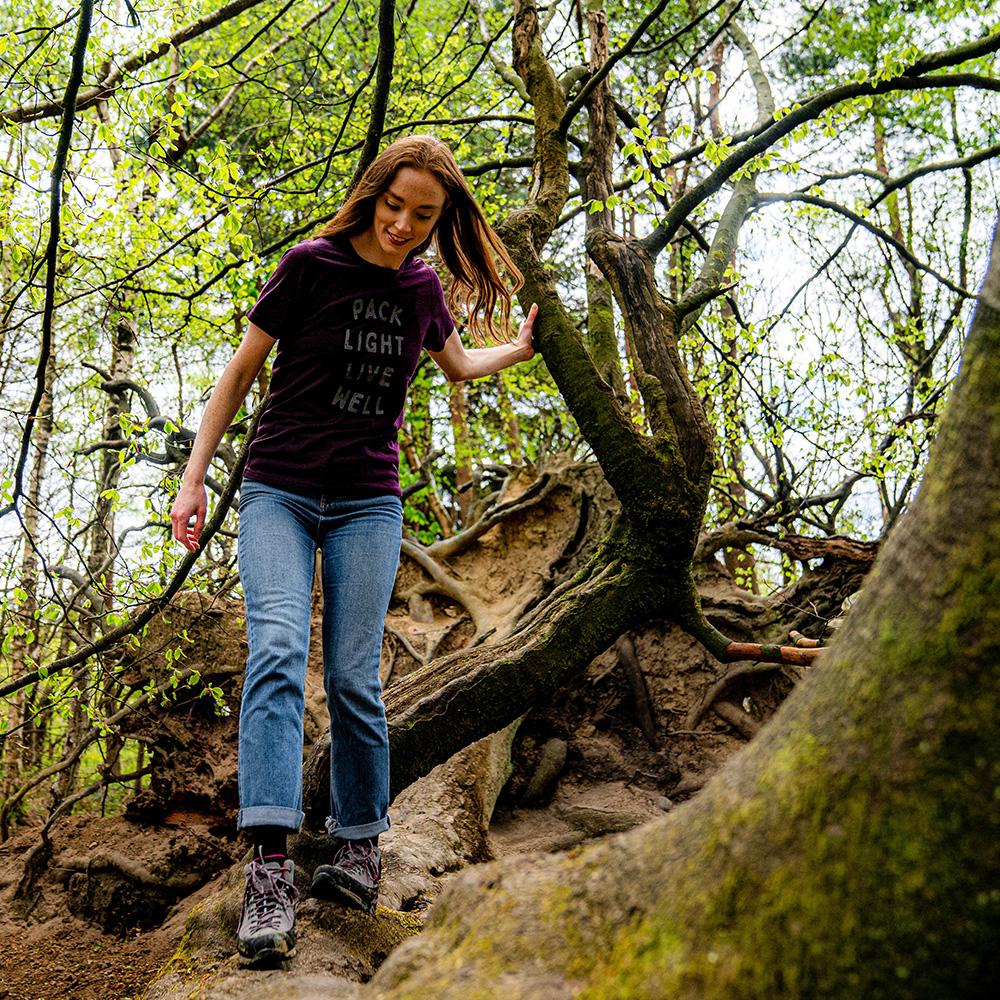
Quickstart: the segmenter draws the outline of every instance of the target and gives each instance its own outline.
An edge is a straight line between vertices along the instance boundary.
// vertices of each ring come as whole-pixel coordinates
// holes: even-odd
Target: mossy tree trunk
[[[720,290],[742,226],[756,195],[752,176],[738,174],[751,159],[787,135],[799,115],[804,122],[855,93],[849,86],[821,93],[801,110],[775,121],[773,101],[754,49],[737,33],[757,94],[760,133],[733,151],[705,180],[678,198],[659,227],[643,240],[618,237],[598,212],[588,225],[587,252],[613,290],[633,355],[647,426],[638,427],[604,360],[596,361],[559,295],[555,276],[544,260],[544,251],[570,196],[568,131],[579,102],[588,98],[593,109],[586,160],[593,168],[586,181],[592,196],[611,189],[608,173],[615,130],[599,110],[605,97],[597,73],[572,103],[544,53],[535,0],[515,0],[512,39],[513,66],[530,100],[534,121],[534,164],[529,196],[497,228],[526,280],[519,296],[524,309],[537,302],[536,337],[548,368],[620,504],[622,515],[586,570],[489,646],[472,648],[437,661],[394,684],[387,697],[394,790],[399,790],[468,744],[511,723],[533,705],[551,696],[570,676],[624,633],[655,617],[679,624],[719,659],[727,660],[729,641],[703,616],[691,569],[716,460],[713,431],[679,354],[678,339]],[[689,214],[728,183],[730,188],[698,276],[678,300],[665,299],[656,286],[655,262]],[[323,816],[326,743],[317,746],[308,764],[304,790],[308,811]],[[913,64],[920,75],[959,62],[1000,43],[1000,34]],[[596,44],[603,47],[598,5],[592,5]],[[890,80],[874,89],[892,90],[897,84]],[[776,646],[766,658],[782,657]]]
[[[1000,924],[1000,637],[1000,239],[996,241],[960,377],[917,501],[888,539],[858,603],[837,640],[757,739],[691,802],[649,825],[567,855],[520,858],[468,872],[441,899],[422,937],[393,956],[370,987],[379,998],[476,996],[617,998],[894,998],[981,997],[1000,981],[996,929]]]
[[[612,269],[601,264],[626,310],[626,323],[643,363],[643,387],[654,433],[648,436],[635,426],[626,403],[598,368],[561,299],[541,254],[569,197],[568,145],[561,124],[567,109],[566,94],[543,53],[535,4],[518,0],[513,31],[514,65],[532,98],[535,121],[535,163],[531,197],[498,228],[525,279],[521,304],[539,303],[538,337],[547,365],[622,506],[623,514],[588,568],[495,643],[454,654],[399,681],[387,694],[394,793],[472,742],[507,725],[555,691],[624,632],[657,617],[668,617],[726,644],[701,616],[691,563],[706,504],[713,459],[710,427],[682,368],[675,343],[676,319],[656,292],[651,260],[639,243],[616,242],[627,256]],[[317,819],[324,811],[324,760],[307,761],[304,791],[307,811]],[[609,168],[613,130],[606,126],[591,139],[602,176]],[[591,226],[594,246],[613,239],[605,228]],[[326,743],[313,750],[313,758],[326,756]]]

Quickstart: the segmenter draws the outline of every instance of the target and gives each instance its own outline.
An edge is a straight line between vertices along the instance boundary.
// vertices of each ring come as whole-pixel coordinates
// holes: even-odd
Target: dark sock
[[[265,860],[283,860],[287,855],[287,838],[290,831],[286,828],[277,826],[257,826],[248,828],[246,832],[253,846],[253,854],[255,858],[261,857]]]

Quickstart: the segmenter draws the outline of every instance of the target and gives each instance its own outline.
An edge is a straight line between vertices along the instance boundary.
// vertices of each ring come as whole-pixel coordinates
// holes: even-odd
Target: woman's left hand
[[[524,354],[523,360],[527,360],[533,357],[535,352],[535,345],[533,339],[533,330],[534,322],[538,312],[538,308],[537,303],[533,303],[520,329],[515,342],[518,348],[522,350]]]

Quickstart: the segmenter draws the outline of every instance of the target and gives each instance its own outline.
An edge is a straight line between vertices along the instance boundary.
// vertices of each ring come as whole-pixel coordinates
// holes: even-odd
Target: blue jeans
[[[382,633],[399,559],[402,519],[401,500],[393,494],[368,498],[308,497],[256,482],[244,481],[239,502],[238,564],[245,595],[249,652],[239,720],[239,827],[271,825],[297,830],[302,823],[302,770],[304,691],[310,627],[310,601],[317,548],[322,553],[324,678],[331,728],[331,813],[326,825],[329,833],[349,840],[374,836],[388,828],[389,760],[386,720],[379,679]]]

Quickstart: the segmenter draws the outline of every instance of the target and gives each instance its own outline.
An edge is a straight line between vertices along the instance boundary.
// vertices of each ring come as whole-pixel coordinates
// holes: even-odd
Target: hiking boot
[[[371,914],[375,912],[381,873],[381,853],[372,839],[342,840],[335,853],[332,864],[318,866],[314,871],[311,889],[313,897],[338,902],[352,909],[358,909]]]
[[[294,863],[287,859],[282,863],[256,858],[244,868],[246,885],[237,937],[238,950],[242,965],[262,964],[292,957],[295,952],[295,905],[299,894],[294,885]]]

